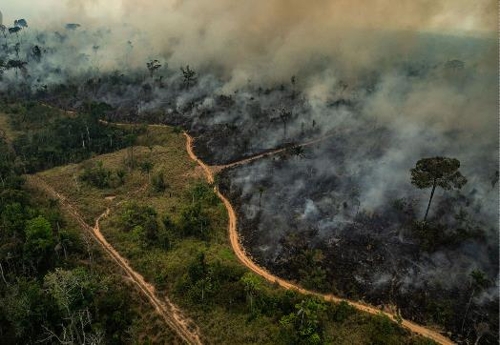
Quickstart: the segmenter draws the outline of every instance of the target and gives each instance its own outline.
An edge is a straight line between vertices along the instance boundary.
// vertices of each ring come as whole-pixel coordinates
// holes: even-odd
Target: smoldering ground
[[[487,305],[497,298],[498,266],[498,188],[494,178],[498,167],[498,66],[497,41],[491,37],[496,21],[493,1],[402,1],[318,1],[308,5],[298,1],[259,1],[245,4],[226,1],[111,1],[75,1],[52,7],[56,20],[42,23],[34,6],[26,16],[31,25],[17,34],[1,35],[2,59],[28,62],[21,68],[3,68],[0,89],[4,95],[27,95],[77,109],[87,100],[105,102],[120,110],[107,114],[112,119],[125,118],[132,121],[150,120],[181,124],[197,136],[197,152],[207,161],[218,165],[280,146],[333,135],[326,140],[302,150],[290,150],[285,157],[264,160],[229,171],[224,186],[238,207],[245,244],[258,261],[293,279],[305,280],[292,258],[302,251],[320,250],[311,262],[326,283],[323,288],[381,303],[398,302],[406,316],[443,324],[455,333],[473,336],[473,323],[499,318]],[[425,236],[413,224],[423,217],[429,191],[415,189],[410,183],[409,170],[419,158],[435,156],[457,157],[468,182],[461,191],[437,191],[431,210],[434,234],[443,234],[436,243],[425,243]],[[469,298],[472,271],[482,270],[493,284],[476,295],[465,331],[459,319]],[[451,310],[457,317],[438,321],[437,312],[422,311],[421,295],[432,301],[457,296]],[[188,64],[197,72],[197,82],[186,86],[179,68]],[[163,66],[150,74],[145,64],[157,58]],[[80,23],[76,30],[65,28],[65,23]],[[32,55],[35,44],[42,50],[39,57]]]

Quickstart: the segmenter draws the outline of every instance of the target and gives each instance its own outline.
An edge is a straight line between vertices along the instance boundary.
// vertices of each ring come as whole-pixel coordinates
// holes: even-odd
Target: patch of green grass
[[[226,247],[221,247],[218,253],[218,255],[219,257],[225,260],[230,261],[236,261],[236,257],[233,251],[230,249]]]

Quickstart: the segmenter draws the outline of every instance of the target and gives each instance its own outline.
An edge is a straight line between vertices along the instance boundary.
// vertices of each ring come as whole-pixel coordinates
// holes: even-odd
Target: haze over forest
[[[473,339],[474,323],[498,321],[498,312],[491,312],[498,301],[498,144],[498,73],[497,2],[490,0],[393,1],[383,0],[318,0],[311,3],[297,0],[264,0],[241,2],[232,0],[110,1],[49,0],[41,2],[19,1],[2,4],[3,21],[6,26],[23,17],[30,24],[16,35],[4,36],[8,45],[20,44],[4,51],[8,59],[27,60],[24,66],[4,69],[0,81],[0,92],[8,96],[21,95],[70,109],[83,109],[87,101],[106,103],[113,109],[106,113],[108,121],[157,122],[180,126],[195,136],[198,156],[217,167],[266,151],[324,138],[312,147],[290,149],[287,154],[225,170],[220,176],[221,189],[231,199],[241,220],[239,226],[246,249],[258,263],[285,278],[351,298],[366,298],[371,304],[394,302],[402,307],[403,316],[442,324],[459,339]],[[417,189],[410,181],[410,170],[421,157],[455,157],[468,183],[456,190],[437,189],[427,223],[421,223],[430,189]],[[429,296],[427,301],[446,300],[454,315],[437,319],[428,305],[412,304],[412,296]],[[300,252],[321,253],[315,267],[301,267],[292,256]],[[472,291],[470,307],[471,272],[482,271],[490,284],[479,292]],[[323,285],[303,272],[318,269]],[[460,317],[465,307],[470,321],[466,329]],[[191,79],[186,77],[188,66],[196,72]],[[338,274],[339,266],[348,274]]]

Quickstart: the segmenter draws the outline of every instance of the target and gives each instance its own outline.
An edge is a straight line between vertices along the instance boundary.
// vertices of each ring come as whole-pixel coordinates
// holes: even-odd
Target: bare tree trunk
[[[91,238],[85,233],[81,235],[82,240],[83,239],[89,258],[90,271],[92,272],[93,263],[92,252],[92,247]]]
[[[8,284],[5,278],[3,268],[1,262],[0,265],[0,271],[2,278],[6,285],[8,285]]]
[[[424,218],[424,222],[426,221],[430,207],[432,200],[436,187],[436,182],[434,179],[434,181],[430,197],[426,211]]]
[[[90,144],[91,142],[91,141],[89,129],[88,125],[86,125],[87,139]]]
[[[475,289],[473,289],[467,305],[463,320],[461,329],[461,333],[463,333],[464,328],[468,312],[469,312],[470,306],[471,306],[473,297],[474,297]]]

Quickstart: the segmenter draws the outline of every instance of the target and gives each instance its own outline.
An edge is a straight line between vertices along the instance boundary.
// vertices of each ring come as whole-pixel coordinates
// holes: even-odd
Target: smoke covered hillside
[[[285,153],[224,172],[219,180],[221,187],[238,207],[244,244],[258,262],[285,277],[314,288],[380,304],[397,304],[405,318],[444,326],[457,341],[475,340],[478,324],[490,324],[491,331],[482,340],[483,344],[495,343],[498,321],[498,44],[492,36],[496,20],[493,2],[440,1],[433,3],[403,1],[395,6],[386,1],[363,2],[319,1],[316,6],[278,0],[241,5],[228,1],[187,1],[147,2],[139,7],[136,1],[113,1],[103,5],[96,2],[69,2],[54,14],[57,21],[41,24],[37,12],[32,12],[34,25],[7,26],[0,37],[0,91],[5,99],[38,100],[65,108],[86,110],[92,102],[110,105],[106,113],[108,120],[160,122],[182,126],[196,136],[196,151],[205,161],[218,166],[278,147],[290,147]],[[410,182],[410,170],[420,158],[437,156],[457,158],[467,182],[461,190],[436,190],[427,222],[422,222],[431,190],[415,188]],[[325,139],[301,149],[292,144]]]

